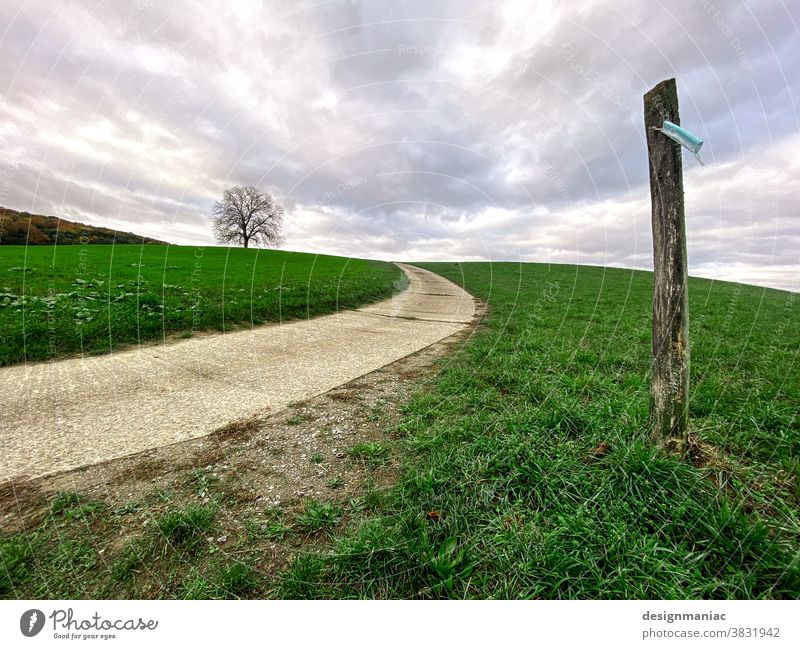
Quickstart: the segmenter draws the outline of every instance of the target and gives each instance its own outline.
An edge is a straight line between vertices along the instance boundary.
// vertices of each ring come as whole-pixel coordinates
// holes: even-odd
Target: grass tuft
[[[350,457],[360,461],[371,467],[376,467],[384,465],[388,462],[390,455],[390,449],[385,443],[379,442],[365,442],[357,444],[349,449],[348,453]]]
[[[182,509],[172,509],[163,514],[156,522],[156,526],[163,539],[172,546],[187,549],[191,549],[204,539],[205,535],[213,529],[216,513],[216,507],[209,505],[200,505],[190,504]]]
[[[338,504],[331,502],[319,501],[311,499],[306,502],[303,511],[298,514],[296,518],[296,525],[299,530],[308,533],[314,533],[335,527],[341,519],[343,514],[343,508]]]

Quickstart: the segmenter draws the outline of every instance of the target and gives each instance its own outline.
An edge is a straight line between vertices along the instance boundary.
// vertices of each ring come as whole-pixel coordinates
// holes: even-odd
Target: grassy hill
[[[647,441],[648,379],[652,277],[651,273],[555,264],[421,264],[454,280],[490,304],[484,324],[405,407],[405,419],[387,435],[397,442],[361,445],[375,461],[399,460],[404,465],[396,485],[387,489],[366,475],[362,494],[343,506],[324,500],[298,513],[238,498],[234,483],[214,487],[206,473],[174,478],[171,488],[113,510],[103,501],[69,492],[55,496],[41,519],[29,530],[0,536],[0,597],[140,597],[155,582],[162,597],[417,598],[799,598],[800,586],[800,374],[797,369],[800,334],[797,294],[699,279],[690,280],[692,329],[691,456],[684,460],[658,455]],[[297,549],[302,538],[315,540],[320,551],[301,553],[277,579],[262,571],[265,539]],[[236,537],[231,555],[202,539],[222,532]],[[363,285],[377,290],[381,267],[361,266]],[[115,541],[131,517],[137,531],[122,544]],[[195,495],[212,491],[208,504],[200,506]],[[308,527],[311,514],[327,526]],[[183,264],[190,266],[193,252],[188,248]],[[271,269],[282,259],[270,255]],[[326,534],[341,530],[332,542]]]
[[[0,207],[0,245],[47,245],[54,244],[63,245],[92,243],[143,244],[165,244],[163,242],[136,234],[83,224],[55,217],[19,212],[8,208]]]
[[[445,366],[434,389],[427,389],[411,403],[402,429],[405,470],[401,480],[356,530],[340,539],[333,551],[298,557],[280,585],[282,597],[677,598],[797,598],[800,594],[800,377],[798,370],[800,323],[796,294],[698,279],[690,280],[692,367],[691,418],[693,450],[686,462],[658,455],[647,442],[648,384],[652,275],[644,272],[558,265],[465,263],[461,264],[420,264],[457,282],[490,305],[484,328]]]
[[[321,314],[370,302],[391,295],[403,276],[397,267],[388,263],[278,251],[148,245],[120,245],[60,246],[8,246],[2,248],[0,277],[0,366],[73,354],[95,354],[118,350],[122,345],[164,339],[173,334],[189,337],[195,331],[228,329]]]

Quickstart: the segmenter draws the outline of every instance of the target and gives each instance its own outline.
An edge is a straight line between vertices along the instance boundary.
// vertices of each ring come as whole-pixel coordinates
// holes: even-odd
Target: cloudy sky
[[[684,158],[690,274],[800,290],[800,15],[800,4],[769,0],[603,0],[596,2],[429,0],[309,0],[204,2],[5,0],[0,6],[0,205],[133,231],[177,243],[210,244],[209,210],[227,185],[252,184],[275,195],[287,212],[287,249],[377,258],[542,261],[651,268],[650,204],[642,111],[642,94],[663,78],[678,77],[682,124],[704,139],[702,168],[690,154]]]

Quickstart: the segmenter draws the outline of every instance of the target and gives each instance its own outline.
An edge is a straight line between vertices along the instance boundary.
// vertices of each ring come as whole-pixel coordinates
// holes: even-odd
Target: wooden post
[[[669,79],[661,82],[644,95],[644,116],[649,162],[654,258],[654,273],[650,402],[650,424],[653,441],[670,451],[682,455],[686,452],[688,440],[689,365],[687,263],[681,146],[652,127],[660,127],[665,119],[680,126],[676,80]]]

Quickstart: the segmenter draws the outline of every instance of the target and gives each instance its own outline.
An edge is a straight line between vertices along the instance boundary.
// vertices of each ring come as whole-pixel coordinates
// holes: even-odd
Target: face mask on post
[[[699,156],[699,151],[703,144],[703,140],[685,129],[667,120],[664,120],[661,128],[655,127],[654,128],[692,152],[699,163],[704,165]]]

